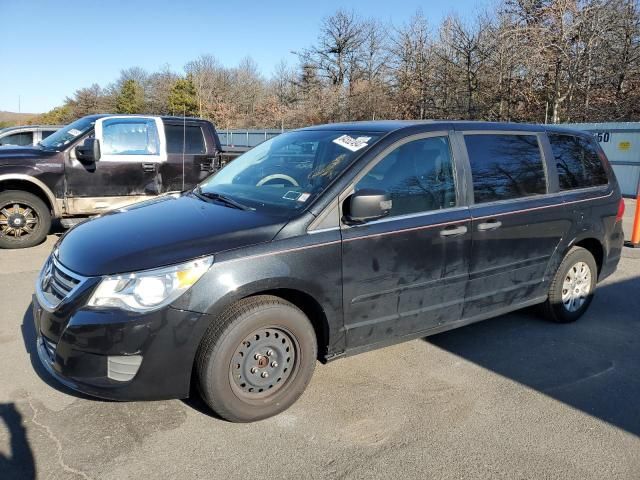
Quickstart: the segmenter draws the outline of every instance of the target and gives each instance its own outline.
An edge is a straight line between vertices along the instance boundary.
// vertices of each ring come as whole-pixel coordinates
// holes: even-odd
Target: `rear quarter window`
[[[185,127],[182,125],[165,124],[165,130],[167,142],[167,150],[169,154],[178,154],[183,152],[183,146],[185,154],[202,154],[206,153],[206,148],[202,128],[196,125],[188,125]]]
[[[560,190],[567,190],[608,184],[607,175],[594,143],[588,139],[578,136],[559,134],[548,134],[558,173]]]
[[[524,197],[546,193],[546,179],[545,170],[536,134],[468,134],[464,136],[472,172],[475,203],[482,203]]]
[[[48,137],[54,133],[55,133],[56,130],[42,130],[41,133],[41,139],[44,139]]]

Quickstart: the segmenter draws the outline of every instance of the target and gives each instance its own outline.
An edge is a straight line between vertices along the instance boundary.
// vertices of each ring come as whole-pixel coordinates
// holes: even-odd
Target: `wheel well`
[[[310,295],[297,290],[284,288],[282,289],[276,289],[254,293],[254,295],[271,295],[279,297],[293,304],[305,313],[313,325],[316,336],[318,348],[318,360],[324,362],[327,351],[329,339],[329,328],[327,319],[323,309],[319,303]]]
[[[8,190],[17,190],[27,192],[35,195],[41,199],[49,209],[52,214],[54,213],[54,209],[47,195],[40,187],[33,183],[28,181],[15,179],[8,180],[0,181],[0,192]]]
[[[293,304],[305,313],[311,322],[315,333],[318,347],[317,352],[319,361],[326,363],[325,356],[328,350],[329,334],[329,328],[326,316],[321,306],[312,296],[298,290],[282,288],[257,292],[242,298],[247,298],[259,295],[270,295],[281,298]],[[191,384],[193,385],[196,372],[196,362],[194,358],[190,380]]]
[[[599,274],[602,268],[604,252],[601,242],[599,240],[592,238],[587,238],[589,239],[584,239],[576,243],[575,246],[584,248],[590,252],[593,256],[596,262]]]

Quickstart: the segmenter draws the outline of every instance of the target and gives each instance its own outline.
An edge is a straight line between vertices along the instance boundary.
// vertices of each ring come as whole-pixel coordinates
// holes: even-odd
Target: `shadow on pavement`
[[[26,431],[23,425],[22,416],[16,408],[15,403],[0,403],[0,422],[4,423],[9,434],[10,438],[10,446],[11,456],[6,456],[0,452],[0,477],[8,479],[34,479],[36,476],[35,466],[33,454],[26,435]]]
[[[192,386],[189,398],[183,399],[182,398],[182,402],[189,407],[197,411],[202,414],[214,419],[227,422],[226,420],[219,416],[212,410],[209,407],[204,401],[195,387],[196,382],[192,380]]]
[[[640,276],[599,286],[595,298],[586,314],[574,324],[554,324],[541,319],[534,309],[525,310],[426,338],[425,341],[494,372],[520,383],[635,435],[640,436],[640,296]]]

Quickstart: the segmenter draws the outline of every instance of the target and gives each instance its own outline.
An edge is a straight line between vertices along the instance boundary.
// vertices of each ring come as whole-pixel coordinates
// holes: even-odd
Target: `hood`
[[[9,165],[18,164],[23,165],[26,163],[34,163],[39,159],[56,155],[57,152],[45,150],[39,147],[27,146],[0,146],[0,165]]]
[[[226,250],[271,241],[284,225],[282,220],[266,216],[254,211],[245,211],[202,200],[190,194],[179,196],[162,197],[118,211],[112,212],[80,224],[65,234],[58,245],[58,259],[66,267],[84,276],[94,276],[137,271],[175,264]]]

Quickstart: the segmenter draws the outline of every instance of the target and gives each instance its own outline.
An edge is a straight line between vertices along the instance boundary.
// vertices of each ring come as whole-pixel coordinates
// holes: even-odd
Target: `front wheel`
[[[41,243],[49,232],[51,225],[51,215],[49,209],[39,197],[27,192],[16,190],[8,190],[0,193],[0,248],[13,249],[30,247]]]
[[[303,312],[292,304],[278,297],[262,295],[244,299],[235,304],[226,311],[211,325],[202,341],[196,356],[196,369],[201,395],[212,410],[225,419],[236,422],[248,422],[263,419],[280,413],[293,404],[304,391],[314,371],[317,351],[316,339],[313,327]]]
[[[543,305],[543,311],[548,319],[561,323],[573,322],[583,315],[591,303],[596,285],[598,272],[594,256],[587,250],[580,247],[573,247],[564,258],[551,282],[547,301]]]

